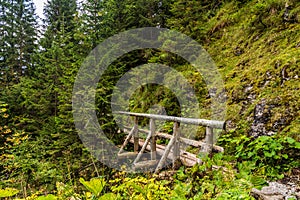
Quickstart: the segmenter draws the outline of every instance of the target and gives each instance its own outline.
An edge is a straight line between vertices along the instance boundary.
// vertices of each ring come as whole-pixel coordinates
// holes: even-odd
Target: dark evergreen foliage
[[[35,14],[35,8],[33,2],[30,0],[25,0],[19,1],[13,0],[5,1],[5,0],[0,2],[1,9],[0,18],[1,40],[0,53],[0,78],[1,84],[6,85],[10,85],[14,83],[19,83],[21,78],[26,75],[30,75],[32,73],[34,62],[32,58],[32,54],[36,51],[37,45],[37,37],[38,33],[37,28],[37,18]]]

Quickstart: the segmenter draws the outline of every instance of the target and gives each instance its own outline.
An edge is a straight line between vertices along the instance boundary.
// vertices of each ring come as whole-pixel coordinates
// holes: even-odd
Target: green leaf
[[[272,157],[276,154],[275,151],[270,152],[266,152],[265,150],[264,155],[267,157]]]
[[[256,188],[261,186],[266,185],[267,181],[266,183],[266,180],[260,177],[256,176],[251,176],[250,181]]]
[[[0,197],[10,197],[15,195],[20,192],[16,189],[12,188],[6,188],[4,189],[0,189]]]
[[[288,158],[288,155],[287,154],[283,154],[282,157],[286,159]]]
[[[87,189],[96,196],[98,197],[101,193],[106,183],[104,179],[102,178],[94,178],[89,181],[86,181],[82,178],[79,179],[80,183],[82,183],[86,188]]]
[[[290,137],[287,137],[287,141],[289,144],[293,144],[297,141],[296,140]]]
[[[281,175],[277,175],[278,180],[279,179],[283,179],[284,178],[284,174],[279,174]]]
[[[295,148],[300,149],[300,142],[296,142],[295,144]]]
[[[107,193],[98,198],[98,200],[114,200],[118,197],[113,193]]]

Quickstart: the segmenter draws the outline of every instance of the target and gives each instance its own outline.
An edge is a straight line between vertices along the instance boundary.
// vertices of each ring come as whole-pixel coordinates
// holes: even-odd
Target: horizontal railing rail
[[[226,129],[226,123],[225,121],[209,120],[205,119],[189,118],[178,117],[172,116],[162,115],[152,114],[140,113],[128,112],[118,111],[113,113],[117,114],[126,115],[140,117],[144,117],[152,119],[161,120],[171,121],[176,122],[188,124],[197,125],[219,129]]]

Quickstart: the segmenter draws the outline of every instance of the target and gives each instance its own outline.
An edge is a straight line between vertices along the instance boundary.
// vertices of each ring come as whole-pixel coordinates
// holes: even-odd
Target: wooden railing
[[[134,124],[132,128],[124,126],[124,132],[127,132],[128,134],[124,142],[119,151],[118,156],[136,156],[133,164],[135,168],[147,167],[156,165],[155,173],[158,173],[163,167],[167,159],[167,158],[171,158],[174,166],[177,164],[179,159],[182,163],[187,163],[187,165],[192,165],[201,162],[201,161],[196,155],[180,150],[180,143],[182,143],[196,147],[201,147],[202,153],[210,154],[214,151],[223,151],[222,147],[213,144],[214,133],[214,129],[226,129],[226,125],[225,121],[221,121],[201,119],[177,117],[171,116],[141,113],[123,112],[115,112],[121,115],[133,116],[134,120]],[[193,140],[181,137],[180,128],[180,124],[186,124],[197,125],[206,127],[206,134],[204,142],[200,141]],[[157,132],[154,130],[156,129],[155,120],[159,120],[170,121],[174,122],[173,129],[173,135]],[[149,118],[150,120],[150,131],[146,130],[138,129],[138,117]],[[159,137],[165,138],[170,140],[167,146],[165,147],[156,144],[156,138]],[[131,141],[134,145],[134,152],[124,153],[124,147]],[[145,162],[139,162],[143,154],[146,150],[150,151],[150,160]],[[147,137],[143,142],[139,136],[138,132],[148,133]],[[162,156],[159,161],[155,158],[158,152]],[[139,152],[139,146],[141,146],[141,150]],[[184,160],[186,162],[182,162]]]

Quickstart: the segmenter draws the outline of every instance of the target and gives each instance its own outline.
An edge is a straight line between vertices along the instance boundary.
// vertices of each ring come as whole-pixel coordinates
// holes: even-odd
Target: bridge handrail
[[[207,127],[226,130],[226,121],[209,120],[205,119],[189,118],[177,117],[173,116],[161,115],[154,114],[138,113],[130,112],[118,111],[113,113],[117,114],[126,115],[138,117],[144,117],[152,119],[161,120],[171,121],[188,124],[199,125],[206,127]]]

